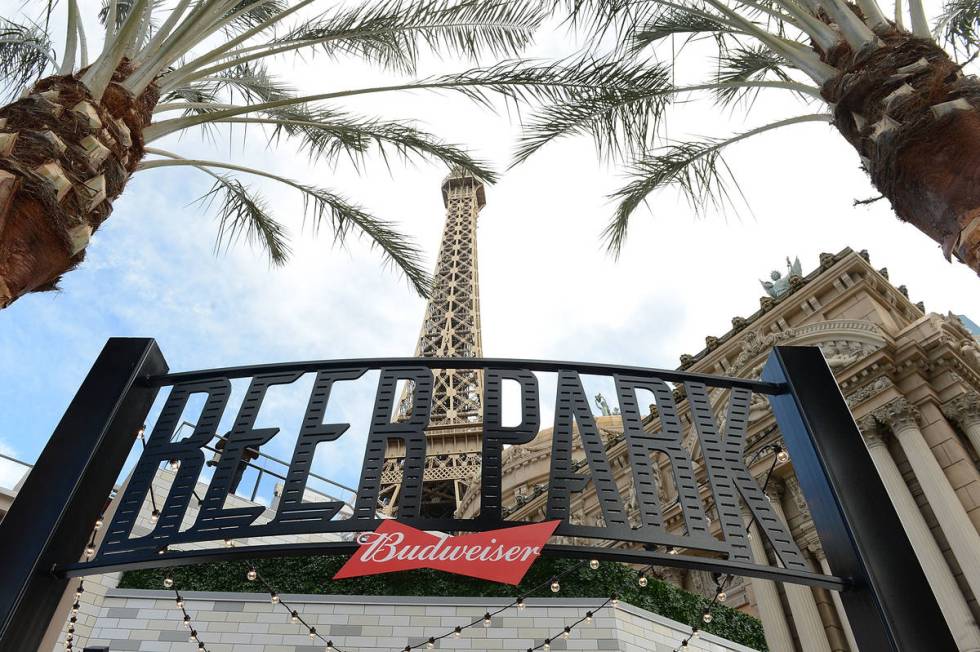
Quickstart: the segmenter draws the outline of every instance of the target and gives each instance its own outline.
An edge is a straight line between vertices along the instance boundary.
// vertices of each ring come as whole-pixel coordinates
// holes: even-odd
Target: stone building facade
[[[904,287],[891,285],[887,270],[871,267],[868,254],[847,249],[835,255],[823,253],[815,270],[804,276],[796,264],[785,277],[775,273],[754,315],[733,318],[731,331],[706,338],[706,348],[695,355],[681,355],[682,370],[758,379],[771,348],[776,345],[813,345],[821,348],[838,381],[961,650],[980,650],[980,605],[980,475],[977,464],[980,445],[980,345],[954,314],[927,313],[922,305],[911,302]],[[853,652],[858,650],[838,596],[826,590],[738,577],[726,591],[729,604],[761,618],[770,650],[782,652]],[[752,471],[760,480],[776,465],[766,490],[778,514],[783,518],[814,571],[830,572],[791,461],[773,460],[781,437],[765,396],[756,395],[751,406],[746,452]],[[505,514],[515,520],[544,518],[551,448],[549,428],[529,444],[506,450],[503,465]],[[597,419],[622,494],[635,515],[635,501],[620,418],[612,414]],[[660,462],[658,485],[667,528],[679,530],[684,527],[669,465],[665,457]],[[714,596],[716,579],[703,572],[662,567],[660,577],[693,592]],[[573,522],[601,525],[602,517],[594,492],[584,491],[573,506]],[[685,440],[697,463],[700,452],[682,391],[675,393],[686,427]],[[757,532],[750,539],[758,563],[777,561]],[[461,515],[470,516],[479,510],[479,491],[470,491],[461,503]],[[651,406],[645,426],[652,431],[660,428],[655,404]],[[715,406],[727,404],[726,390],[715,389],[711,397]],[[705,486],[703,500],[714,518],[710,494]],[[703,466],[696,464],[700,484],[706,482]],[[720,536],[716,517],[712,528]]]

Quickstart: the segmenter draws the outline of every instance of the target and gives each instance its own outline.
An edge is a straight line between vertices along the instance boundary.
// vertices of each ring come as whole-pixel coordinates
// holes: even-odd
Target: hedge
[[[334,581],[330,579],[345,561],[346,557],[299,556],[256,560],[255,567],[280,593],[309,594],[489,597],[515,597],[581,563],[575,560],[544,557],[534,564],[518,588],[429,570],[418,570]],[[596,571],[582,565],[561,578],[560,597],[606,597],[617,592],[623,601],[682,623],[700,623],[702,610],[711,601],[652,578],[643,589],[638,584],[639,572],[619,563],[603,562]],[[177,587],[184,591],[256,592],[258,586],[245,578],[247,566],[242,562],[218,562],[170,569]],[[715,605],[711,624],[701,624],[703,630],[762,651],[767,650],[760,621],[739,611],[720,605]],[[161,589],[167,571],[160,568],[125,572],[119,584],[120,588]],[[552,595],[546,588],[534,597],[548,597]]]

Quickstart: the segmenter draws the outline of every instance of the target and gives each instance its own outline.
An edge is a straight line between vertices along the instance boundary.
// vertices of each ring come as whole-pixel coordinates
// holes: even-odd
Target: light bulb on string
[[[197,631],[192,629],[189,636],[189,642],[193,642],[197,640],[197,635],[198,637]]]
[[[426,645],[426,649],[433,649],[435,645],[435,641],[434,637],[430,637],[427,642]]]
[[[648,580],[646,576],[641,574],[638,579],[638,585],[642,588],[646,587],[648,584]]]
[[[550,587],[551,592],[556,593],[560,592],[560,584],[557,578],[553,578],[551,582]]]
[[[94,543],[88,543],[85,549],[85,554],[90,557],[95,554],[96,550]]]
[[[168,589],[173,587],[174,585],[174,581],[172,577],[173,576],[168,575],[164,578],[163,582],[163,586]]]
[[[184,607],[184,601],[183,599],[179,594],[176,598],[176,605],[178,609],[183,609]]]
[[[547,651],[551,649],[551,647],[550,643],[551,643],[550,639],[545,639],[544,643],[543,644],[543,649]]]
[[[198,649],[204,649],[205,647],[204,643],[203,642],[199,642],[198,645]]]
[[[710,610],[706,609],[703,612],[702,619],[705,624],[708,624],[712,622],[713,618],[712,614],[711,614]]]
[[[310,627],[309,630],[309,634],[308,634],[310,639],[315,639],[316,637],[316,631],[315,627]]]
[[[257,577],[257,572],[254,568],[250,568],[247,573],[246,576],[248,581],[256,581]]]
[[[490,627],[492,622],[491,614],[488,611],[483,618],[483,623],[484,627]]]
[[[777,447],[776,456],[776,460],[780,463],[786,463],[789,459],[789,455],[787,451],[781,447]]]
[[[722,590],[717,593],[716,597],[719,602],[725,602],[727,599],[727,593]]]
[[[190,628],[191,626],[191,618],[189,615],[185,614],[183,617],[183,622],[186,627]]]
[[[270,602],[273,604],[277,604],[281,601],[277,593],[273,592],[272,592],[270,596]]]
[[[456,626],[454,629],[453,633],[453,637],[457,639],[461,638],[461,634],[462,630],[460,626]]]
[[[159,519],[160,515],[160,513],[158,509],[153,509],[150,516],[150,519],[152,523],[157,523]]]
[[[619,599],[618,594],[613,594],[611,598],[611,604],[614,608],[619,606]]]
[[[72,605],[71,614],[75,617],[78,613],[80,605],[77,601]]]
[[[591,611],[587,611],[585,621],[588,625],[592,623],[593,616],[593,612]]]
[[[600,567],[599,566],[600,563],[598,559],[594,559],[590,560],[589,565],[592,570],[596,570]]]
[[[563,639],[568,640],[570,637],[570,632],[571,630],[569,626],[565,626],[562,635]]]
[[[523,597],[518,597],[516,601],[516,605],[519,611],[520,610],[524,610],[526,605]]]
[[[297,611],[293,610],[291,613],[291,617],[290,619],[293,624],[295,624],[299,622],[299,616]]]
[[[326,645],[325,652],[335,652],[335,649],[333,645],[332,640],[328,640]]]
[[[668,551],[669,556],[670,555],[677,555],[680,553],[679,552],[676,547],[671,547]]]
[[[234,547],[234,541],[231,539],[226,539],[225,538],[224,543],[226,547],[230,548]]]
[[[180,465],[180,461],[175,459],[171,459],[169,462],[169,469],[172,471],[176,471],[179,469]]]
[[[95,522],[94,527],[95,530],[99,530],[104,524],[104,518],[100,516]]]

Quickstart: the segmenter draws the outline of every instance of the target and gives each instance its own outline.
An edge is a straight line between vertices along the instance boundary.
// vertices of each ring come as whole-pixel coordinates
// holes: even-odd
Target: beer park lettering
[[[473,368],[484,368],[481,512],[473,519],[435,519],[422,517],[421,497],[433,379],[429,361],[402,366],[318,369],[274,520],[256,525],[263,507],[224,507],[237,469],[247,450],[267,445],[280,429],[254,427],[260,407],[269,387],[293,383],[310,369],[254,374],[192,526],[180,529],[205,461],[204,448],[214,438],[231,393],[230,378],[215,374],[174,384],[149,437],[95,561],[107,562],[147,559],[169,545],[202,541],[323,532],[369,532],[387,523],[376,514],[387,440],[402,440],[406,453],[398,521],[406,526],[450,532],[482,532],[529,524],[502,518],[501,467],[504,447],[528,444],[541,428],[537,379],[529,369],[481,367],[482,361],[472,360]],[[671,388],[657,376],[610,373],[616,385],[640,523],[631,524],[577,369],[557,368],[557,390],[546,513],[550,534],[643,544],[648,550],[655,546],[695,548],[735,561],[753,563],[740,496],[787,569],[806,570],[805,560],[743,461],[750,390],[739,386],[728,389],[724,432],[718,427],[704,383],[687,380],[684,384],[707,480],[723,538],[712,535],[692,456],[683,441],[680,415]],[[336,441],[350,428],[348,423],[323,423],[332,389],[337,382],[356,380],[372,368],[381,369],[353,513],[349,518],[336,518],[344,505],[341,501],[304,502],[303,496],[315,449],[319,443]],[[179,462],[173,483],[152,532],[133,537],[134,527],[158,467],[169,460]],[[687,533],[667,532],[654,476],[653,453],[668,456]],[[592,482],[605,524],[593,527],[569,522],[573,497]],[[515,381],[521,388],[522,419],[517,426],[502,425],[502,382]],[[190,436],[174,441],[180,420],[191,394],[205,395],[204,405]],[[654,432],[645,431],[636,392],[646,389],[655,397],[661,428]],[[392,420],[399,399],[395,389],[400,379],[412,382],[411,408],[404,419]],[[364,564],[377,559],[394,540],[371,539],[375,548]],[[581,469],[572,458],[575,436],[580,439],[587,463]],[[405,559],[413,563],[438,563],[438,559]]]

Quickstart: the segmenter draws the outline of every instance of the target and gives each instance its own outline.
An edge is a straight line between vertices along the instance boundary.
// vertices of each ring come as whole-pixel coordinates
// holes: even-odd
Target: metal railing
[[[12,492],[17,491],[27,475],[33,467],[33,465],[22,461],[2,453],[0,453],[0,460],[12,463],[18,466],[23,467],[23,471],[18,478],[11,486],[6,486],[6,482],[0,481],[0,488],[6,489]],[[0,467],[1,469],[4,463],[0,462]],[[0,478],[5,474],[0,472]]]
[[[246,466],[257,471],[252,481],[251,490],[247,492],[252,503],[256,502],[263,477],[267,475],[285,482],[289,466],[289,462],[264,453],[260,450],[256,450],[257,456],[255,460],[246,462]],[[315,493],[329,500],[342,502],[348,507],[352,509],[357,490],[326,477],[310,471],[308,475],[310,479],[314,479],[340,489],[349,494],[346,498],[338,497],[311,487],[307,483],[307,491]],[[174,437],[179,437],[181,432],[185,427],[194,428],[195,424],[184,420],[175,430]],[[220,457],[223,452],[209,444],[202,448]],[[281,473],[267,467],[270,462],[281,467]],[[218,440],[227,441],[226,436],[216,435]]]

